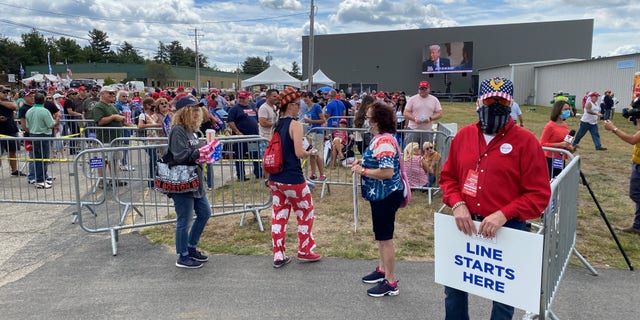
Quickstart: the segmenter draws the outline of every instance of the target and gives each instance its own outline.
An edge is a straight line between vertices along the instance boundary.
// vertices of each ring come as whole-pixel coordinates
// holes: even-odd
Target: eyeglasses
[[[2,90],[4,91],[0,91],[1,93],[6,94],[10,93],[12,91],[8,90]]]
[[[112,95],[116,95],[116,92],[106,92],[107,94]]]
[[[434,149],[434,147],[432,146],[424,148],[428,150]]]
[[[420,90],[427,90],[430,88],[422,87],[420,88],[418,89]]]
[[[490,97],[485,99],[484,98],[483,103],[486,105],[491,105],[497,103],[504,106],[509,107],[510,107],[510,101],[507,100],[502,98],[496,97]]]

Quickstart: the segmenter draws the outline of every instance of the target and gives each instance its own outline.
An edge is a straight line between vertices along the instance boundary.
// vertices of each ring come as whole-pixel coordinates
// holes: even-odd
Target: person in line
[[[250,104],[250,100],[251,94],[245,90],[238,93],[238,103],[229,110],[228,119],[228,125],[234,135],[259,135],[258,122],[258,118],[257,111]],[[233,143],[234,158],[236,159],[235,164],[236,174],[238,181],[248,181],[250,178],[245,175],[245,159],[258,159],[258,150],[249,150],[250,143],[246,142],[241,142],[237,143]],[[257,161],[253,161],[253,173],[258,180],[263,177],[261,164]]]
[[[632,164],[629,189],[629,196],[636,205],[635,216],[634,220],[631,226],[624,228],[620,228],[621,231],[638,235],[640,235],[640,122],[636,122],[637,131],[633,134],[622,131],[610,120],[606,120],[604,127],[605,129],[610,131],[624,142],[634,145],[632,156]],[[640,108],[640,98],[636,97],[633,103],[638,106],[634,108]]]
[[[518,122],[521,127],[524,127],[524,123],[521,110],[518,103],[514,100],[512,102],[510,115],[514,122]]]
[[[357,128],[362,128],[367,130],[365,132],[361,131],[355,131],[355,141],[358,152],[362,155],[369,144],[371,140],[371,134],[369,131],[370,128],[368,119],[366,119],[366,114],[368,109],[370,105],[374,103],[375,99],[372,95],[367,95],[362,98],[361,103],[354,117],[354,126]]]
[[[363,282],[373,284],[377,285],[367,290],[367,294],[373,297],[394,296],[399,294],[398,282],[395,276],[395,254],[393,238],[396,213],[403,198],[403,186],[400,175],[400,151],[393,135],[396,131],[396,120],[394,110],[385,103],[375,102],[368,109],[366,115],[371,127],[371,132],[374,136],[364,153],[362,158],[354,161],[351,171],[360,175],[362,197],[370,202],[373,228],[375,239],[378,243],[379,261],[375,270],[362,278]]]
[[[210,205],[204,189],[203,165],[198,165],[196,169],[200,183],[197,191],[185,193],[170,193],[169,195],[173,200],[177,218],[175,238],[177,258],[175,265],[180,268],[202,268],[202,263],[208,261],[208,257],[197,250],[197,245],[211,213]],[[188,96],[180,99],[175,104],[176,110],[169,135],[168,151],[172,154],[174,163],[185,165],[195,165],[200,156],[199,149],[205,144],[200,142],[197,136],[202,119],[201,103]],[[191,224],[194,212],[196,216],[195,221]]]
[[[323,181],[327,179],[324,173],[324,163],[323,159],[324,149],[324,130],[313,130],[311,129],[321,127],[325,122],[324,114],[321,106],[317,103],[317,99],[312,92],[308,92],[302,96],[304,101],[309,107],[307,112],[303,117],[304,123],[309,124],[309,128],[311,137],[311,145],[317,150],[316,154],[312,154],[309,159],[310,167],[310,180],[318,180]],[[319,175],[316,177],[316,168]]]
[[[428,187],[428,176],[422,165],[422,156],[421,149],[419,144],[415,142],[410,142],[404,149],[403,156],[404,166],[411,188],[417,188]]]
[[[54,119],[49,110],[45,109],[44,105],[45,101],[45,95],[39,92],[35,94],[34,100],[35,104],[25,113],[26,124],[30,133],[30,137],[50,138],[54,129],[60,122]],[[33,155],[35,159],[34,165],[35,169],[35,189],[51,189],[53,180],[47,180],[47,173],[48,161],[50,158],[50,141],[46,140],[33,140]]]
[[[427,173],[428,177],[428,182],[427,187],[431,188],[435,186],[437,178],[438,173],[440,172],[442,156],[435,149],[433,143],[429,142],[424,142],[422,147],[423,149],[422,166],[423,170]]]
[[[279,268],[289,263],[292,259],[286,255],[285,247],[286,227],[291,211],[295,213],[298,225],[297,232],[299,242],[298,246],[297,259],[302,262],[314,262],[321,259],[321,255],[313,252],[316,245],[312,232],[314,220],[314,207],[311,193],[303,174],[300,159],[311,155],[310,151],[304,150],[302,145],[303,137],[302,124],[294,119],[298,115],[301,93],[290,87],[281,92],[278,96],[278,111],[279,117],[274,129],[279,133],[282,141],[282,153],[284,164],[282,172],[269,175],[268,185],[272,195],[272,220],[273,268]]]
[[[598,129],[598,120],[603,116],[600,112],[600,107],[597,102],[599,95],[597,92],[590,92],[588,95],[589,99],[585,102],[584,113],[581,118],[579,129],[573,142],[573,146],[577,148],[579,143],[584,135],[588,132],[590,133],[596,150],[605,151],[608,149],[601,145]]]
[[[155,101],[151,97],[147,97],[142,100],[143,111],[139,116],[137,125],[141,134],[147,138],[153,139],[157,139],[159,129],[163,125],[158,120],[155,111],[157,107],[154,105]],[[148,188],[150,189],[154,188],[155,167],[157,160],[157,148],[148,148],[147,151],[149,157],[148,170],[148,176],[150,180],[148,182]],[[147,143],[150,144],[158,144],[159,140],[152,140]]]
[[[458,230],[468,236],[479,234],[486,238],[494,238],[501,227],[511,228],[528,231],[527,220],[540,217],[542,212],[547,205],[551,194],[548,176],[539,173],[546,171],[546,162],[542,148],[534,135],[527,130],[516,125],[510,117],[510,105],[513,98],[513,83],[507,78],[484,79],[480,85],[477,114],[480,122],[463,127],[452,140],[449,153],[440,176],[440,186],[443,192],[443,203],[452,208]],[[445,286],[445,305],[446,319],[469,319],[468,304],[468,292]],[[513,307],[494,301],[490,319],[512,319],[514,311]],[[477,230],[473,221],[482,221]]]
[[[348,123],[347,119],[339,119],[339,126],[340,130],[336,130],[332,132],[332,139],[331,158],[330,167],[335,168],[339,165],[336,163],[341,163],[348,157],[353,155],[347,154],[350,149],[349,146],[352,147],[354,136],[346,130]]]
[[[404,116],[407,123],[407,128],[413,130],[428,131],[432,131],[432,121],[442,118],[442,108],[438,99],[434,96],[430,94],[430,85],[428,81],[421,81],[419,84],[419,93],[411,97],[408,101],[404,111]],[[426,141],[431,141],[433,134],[431,133],[419,132],[409,132],[405,140],[405,143],[414,142],[418,142],[420,145]]]
[[[540,137],[540,144],[544,147],[549,147],[567,150],[571,152],[576,151],[570,140],[568,141],[565,139],[570,131],[566,122],[566,121],[571,115],[571,106],[565,101],[560,100],[555,102],[552,108],[550,116],[550,120],[545,126]],[[561,172],[564,167],[564,160],[567,158],[560,153],[549,151],[544,151],[547,161],[550,178],[554,178]]]
[[[14,114],[18,109],[16,103],[10,100],[11,89],[0,84],[0,134],[17,138],[19,130],[14,119]],[[9,163],[11,175],[18,177],[27,175],[17,169],[16,151],[19,150],[19,146],[18,142],[2,141],[0,144],[0,155],[6,151],[9,155]]]
[[[126,120],[125,116],[121,115],[115,105],[117,88],[110,86],[105,86],[100,89],[99,96],[99,101],[92,108],[91,112],[96,126],[105,128],[96,131],[96,137],[105,147],[109,147],[114,140],[122,136],[122,127]],[[111,152],[111,160],[104,163],[114,176],[115,182],[118,186],[124,186],[128,184],[127,181],[117,180],[118,170],[111,171],[111,166],[116,166],[119,162],[120,152]],[[97,169],[98,177],[103,177],[103,171],[101,167]],[[99,181],[98,188],[104,188],[104,181]]]
[[[606,90],[602,99],[601,108],[603,112],[603,116],[602,119],[605,120],[609,120],[611,117],[614,106],[613,94],[612,94],[611,90]]]

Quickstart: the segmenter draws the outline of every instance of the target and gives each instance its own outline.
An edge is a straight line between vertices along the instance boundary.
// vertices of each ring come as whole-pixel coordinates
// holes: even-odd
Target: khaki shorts
[[[322,155],[324,151],[324,134],[314,132],[314,133],[309,134],[308,138],[310,141],[313,147],[314,148],[318,150],[318,155]]]

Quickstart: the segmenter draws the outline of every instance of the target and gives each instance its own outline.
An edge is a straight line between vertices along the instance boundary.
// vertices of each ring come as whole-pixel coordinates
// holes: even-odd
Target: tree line
[[[84,47],[80,46],[75,39],[64,37],[57,38],[53,37],[47,38],[35,29],[28,33],[22,34],[19,43],[8,38],[0,36],[0,70],[12,74],[20,74],[20,66],[47,64],[49,55],[51,63],[62,62],[67,64],[82,63],[110,63],[143,64],[191,67],[196,67],[196,52],[188,47],[183,47],[179,41],[175,40],[169,43],[158,42],[156,53],[152,59],[146,59],[141,55],[141,51],[128,41],[124,41],[114,50],[106,32],[94,28],[88,32],[89,44]],[[269,62],[261,57],[247,57],[239,69],[234,71],[249,74],[258,74],[269,67]],[[198,52],[197,57],[201,68],[220,71],[216,65],[209,65],[206,56]],[[290,70],[283,69],[296,78],[301,79],[300,67],[294,60]]]

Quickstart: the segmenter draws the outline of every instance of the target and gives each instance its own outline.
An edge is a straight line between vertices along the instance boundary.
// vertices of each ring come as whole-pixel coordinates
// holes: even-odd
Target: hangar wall
[[[338,84],[353,83],[370,83],[377,84],[379,90],[403,90],[409,93],[416,93],[419,80],[427,80],[431,83],[433,91],[444,92],[447,80],[452,82],[451,92],[466,92],[477,90],[478,74],[477,70],[517,63],[573,58],[590,60],[592,47],[593,19],[580,20],[494,25],[406,30],[360,33],[325,35],[315,35],[314,40],[314,71],[321,69]],[[421,74],[421,66],[425,45],[455,41],[473,41],[473,66],[474,72],[465,76],[461,74],[437,75],[430,76]],[[303,78],[308,78],[308,36],[302,36],[302,56]]]

